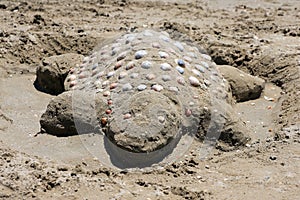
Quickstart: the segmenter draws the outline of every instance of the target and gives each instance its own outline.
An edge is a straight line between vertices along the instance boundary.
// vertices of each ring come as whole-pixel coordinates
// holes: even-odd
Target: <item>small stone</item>
[[[147,69],[151,68],[152,67],[152,63],[149,61],[143,61],[141,65],[142,68]]]
[[[181,74],[183,74],[184,73],[184,69],[182,67],[178,66],[176,66],[176,70]]]
[[[205,68],[200,65],[195,65],[195,68],[199,71],[203,73],[205,72]]]
[[[140,59],[146,55],[147,55],[147,51],[143,50],[140,50],[135,53],[135,57],[136,59]]]
[[[162,75],[162,80],[166,82],[166,81],[170,81],[171,80],[171,76],[167,75]]]
[[[134,79],[138,77],[140,75],[137,73],[132,73],[130,76],[130,78]]]
[[[207,69],[209,69],[209,64],[206,62],[202,61],[200,62],[202,66],[203,66]]]
[[[129,74],[127,72],[122,71],[121,73],[120,71],[119,78],[120,79],[126,78],[125,77]]]
[[[106,117],[102,117],[101,120],[101,125],[104,126],[107,124],[108,119]]]
[[[156,84],[151,87],[154,91],[161,92],[159,91],[163,90],[163,86],[161,85]]]
[[[129,70],[135,67],[136,65],[134,61],[130,61],[126,66],[125,69],[128,70]]]
[[[186,109],[185,111],[185,115],[188,117],[192,115],[192,111],[190,109]]]
[[[169,71],[173,68],[172,67],[170,64],[166,63],[162,63],[160,66],[160,68],[164,71]]]
[[[189,79],[189,81],[191,85],[196,87],[199,86],[200,86],[200,82],[199,81],[196,77],[190,76]]]
[[[113,75],[114,77],[115,71],[110,71],[112,72],[107,73],[106,77],[109,78],[111,78]]]
[[[109,81],[107,80],[102,83],[102,88],[104,88],[108,86],[109,85]]]
[[[211,84],[212,83],[208,80],[206,79],[205,78],[204,83],[206,86],[210,86]]]
[[[177,62],[178,65],[182,67],[186,66],[185,65],[185,64],[184,60],[180,59],[178,59]]]
[[[125,113],[127,114],[124,114],[123,118],[125,119],[129,119],[133,116],[129,113]]]
[[[123,52],[119,54],[117,58],[117,61],[123,60],[127,55],[127,52]]]
[[[121,59],[120,61],[119,61],[115,64],[114,69],[115,70],[119,69],[124,63]]]
[[[198,70],[194,69],[192,69],[193,74],[195,74],[197,76],[201,76],[201,74]]]
[[[183,59],[189,62],[192,62],[193,61],[192,58],[188,56],[184,56]]]
[[[272,159],[273,161],[277,159],[277,157],[275,156],[271,156],[269,157],[271,161]]]
[[[156,42],[154,42],[153,44],[152,42],[152,47],[155,48],[160,48],[160,44]]]
[[[107,101],[108,105],[112,105],[113,103],[114,102],[110,99]]]
[[[202,57],[207,60],[211,61],[211,57],[209,55],[205,54],[201,54]]]
[[[158,53],[161,58],[168,58],[169,56],[169,54],[165,52],[161,51],[158,52]]]
[[[112,113],[112,110],[108,109],[104,112],[109,115],[110,114]]]
[[[158,120],[160,123],[164,123],[165,122],[165,118],[162,116],[158,116]]]
[[[68,79],[70,81],[74,81],[76,79],[76,75],[70,75]]]
[[[111,83],[110,85],[110,89],[115,89],[117,87],[118,83]]]
[[[132,89],[133,88],[131,84],[129,83],[127,83],[123,85],[122,88],[123,91],[128,91]]]
[[[138,91],[142,91],[146,89],[148,87],[146,85],[142,84],[140,85],[138,85],[137,88]]]
[[[106,96],[104,97],[110,96],[110,91],[105,91],[104,93],[103,91],[103,96]]]
[[[146,77],[147,80],[153,80],[155,77],[155,75],[153,74],[147,74]]]
[[[177,77],[177,79],[176,79],[179,84],[184,85],[185,85],[185,81],[183,77]]]
[[[171,86],[170,85],[169,90],[177,93],[179,91],[177,87]]]
[[[79,75],[79,79],[81,79],[86,78],[86,74],[84,73],[80,73]]]
[[[166,42],[169,42],[170,40],[170,38],[168,36],[164,35],[160,35],[159,38],[160,39]]]
[[[183,47],[182,43],[178,42],[175,42],[174,44],[179,50],[183,52],[184,51],[184,47]]]
[[[75,81],[71,81],[69,86],[72,87],[73,87],[78,83]]]

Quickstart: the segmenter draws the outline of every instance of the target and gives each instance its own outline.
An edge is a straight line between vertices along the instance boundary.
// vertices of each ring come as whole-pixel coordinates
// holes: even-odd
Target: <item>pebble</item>
[[[153,74],[147,74],[146,77],[147,80],[153,80],[155,77],[155,75]]]
[[[104,93],[103,91],[103,96],[106,96],[104,97],[110,96],[110,91],[105,91]]]
[[[199,71],[203,73],[205,72],[205,68],[203,66],[199,65],[195,65],[195,68]]]
[[[72,87],[73,87],[78,83],[75,81],[71,81],[69,86]]]
[[[192,58],[188,56],[184,56],[183,59],[189,62],[192,62],[193,61]]]
[[[114,102],[110,99],[107,101],[108,105],[112,105],[113,103]]]
[[[178,59],[177,62],[178,65],[182,67],[185,67],[185,63],[184,60],[180,59]]]
[[[96,65],[95,63],[92,67],[92,70],[94,70],[99,66],[97,62]]]
[[[134,61],[130,61],[126,66],[125,69],[128,70],[129,70],[135,67],[135,65],[136,65]]]
[[[181,66],[176,66],[176,70],[181,74],[185,73],[184,72],[184,68],[180,67]]]
[[[156,84],[151,87],[154,91],[155,91],[159,92],[163,90],[163,86],[158,84]]]
[[[169,56],[169,54],[165,52],[161,51],[158,52],[158,53],[161,58],[168,58]]]
[[[168,36],[164,35],[160,35],[159,38],[160,39],[166,42],[169,42],[170,40],[170,38]]]
[[[70,75],[69,77],[69,81],[74,81],[76,79],[76,75]]]
[[[142,91],[146,89],[148,87],[146,85],[142,84],[140,85],[138,85],[137,88],[138,91]]]
[[[205,54],[201,54],[202,57],[207,60],[211,61],[211,57],[209,55]]]
[[[162,80],[166,82],[166,81],[170,81],[171,80],[171,76],[167,75],[162,75]]]
[[[128,91],[132,89],[133,88],[131,84],[129,83],[127,83],[123,85],[122,88],[123,91]]]
[[[108,109],[104,112],[109,115],[110,114],[112,113],[112,110]]]
[[[102,88],[104,88],[108,86],[109,82],[108,80],[107,80],[102,83]]]
[[[209,69],[209,64],[206,62],[202,61],[200,62],[202,66],[203,66],[207,69]]]
[[[177,93],[179,91],[177,87],[173,86],[171,86],[170,85],[169,90]]]
[[[117,87],[118,83],[111,83],[110,85],[110,89],[115,89]]]
[[[193,74],[195,74],[197,76],[201,76],[201,74],[198,70],[194,69],[192,69]]]
[[[142,68],[147,69],[151,68],[152,67],[152,63],[149,61],[143,61],[141,65]]]
[[[156,42],[154,42],[153,44],[152,42],[152,47],[155,48],[160,48],[160,44]]]
[[[140,75],[137,73],[132,73],[130,76],[130,78],[134,79],[138,77]]]
[[[182,53],[184,51],[184,47],[183,47],[182,43],[178,42],[174,42],[174,44]]]
[[[172,67],[170,64],[166,63],[162,63],[160,66],[160,68],[164,71],[169,71],[173,68]]]
[[[135,57],[136,59],[140,59],[146,55],[147,55],[147,51],[143,50],[140,50],[135,53]]]
[[[81,79],[86,78],[86,74],[84,73],[80,73],[79,75],[79,79]]]
[[[128,75],[127,72],[122,71],[121,73],[120,71],[119,78],[120,79],[122,79]]]
[[[125,113],[127,114],[124,114],[123,118],[125,119],[129,119],[133,116],[129,113]]]
[[[117,58],[117,61],[123,60],[125,57],[126,59],[127,53],[128,52],[123,52],[119,54]]]
[[[185,115],[188,117],[192,115],[192,111],[190,109],[186,109],[185,111]]]
[[[114,65],[114,70],[116,70],[120,68],[124,63],[121,59],[120,61],[116,62],[115,67]]]
[[[177,77],[177,82],[182,85],[185,85],[185,81],[183,77]]]
[[[165,118],[162,116],[158,116],[158,120],[160,123],[164,123],[165,122]]]
[[[101,120],[101,125],[104,126],[107,124],[107,118],[106,117],[102,117]]]
[[[211,84],[212,83],[208,80],[206,79],[205,78],[204,83],[206,86],[210,86]]]
[[[199,86],[200,86],[200,82],[199,81],[196,77],[192,76],[190,76],[189,79],[189,81],[191,85],[196,87]]]
[[[112,72],[108,72],[106,76],[108,78],[112,77],[113,75],[114,77],[115,71],[110,71]]]

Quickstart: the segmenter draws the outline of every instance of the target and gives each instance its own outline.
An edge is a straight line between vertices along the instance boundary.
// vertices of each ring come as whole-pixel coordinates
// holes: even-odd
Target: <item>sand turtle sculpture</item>
[[[65,136],[93,132],[101,133],[111,145],[125,152],[133,153],[134,157],[139,154],[151,155],[169,146],[160,156],[166,156],[177,146],[181,138],[187,135],[202,140],[218,140],[230,146],[239,146],[249,142],[248,131],[243,122],[236,114],[232,106],[236,99],[248,100],[245,96],[252,98],[258,97],[263,88],[264,81],[233,68],[225,66],[219,67],[212,60],[202,49],[192,43],[182,42],[171,39],[168,33],[151,30],[145,30],[141,32],[124,34],[96,50],[89,56],[84,58],[82,64],[71,69],[64,82],[66,91],[52,100],[40,121],[43,131],[58,136]],[[237,85],[238,80],[241,84]]]

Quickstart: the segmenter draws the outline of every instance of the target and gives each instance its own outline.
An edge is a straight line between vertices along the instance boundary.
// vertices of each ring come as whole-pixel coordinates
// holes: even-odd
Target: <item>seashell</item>
[[[103,96],[106,96],[104,97],[110,96],[110,91],[105,91],[104,93],[103,91]]]
[[[138,77],[140,75],[137,73],[132,73],[130,76],[130,78],[134,79]]]
[[[128,73],[124,71],[122,71],[121,73],[120,71],[119,78],[120,79],[122,79],[128,75]]]
[[[121,60],[117,62],[116,63],[114,67],[114,70],[116,70],[120,68],[124,63],[124,62],[125,61]]]
[[[167,75],[162,75],[162,80],[166,82],[166,81],[170,81],[171,80],[171,76]]]
[[[136,65],[134,61],[130,61],[126,66],[125,69],[128,70],[129,70],[135,67],[135,65]]]
[[[145,50],[140,50],[136,52],[135,55],[135,59],[140,59],[146,55],[147,55],[147,51]]]
[[[203,73],[205,72],[205,68],[200,65],[196,64],[195,67],[197,70]]]
[[[185,81],[183,77],[177,77],[176,79],[179,84],[184,85],[185,85]]]
[[[108,109],[104,112],[109,115],[110,114],[112,113],[112,110],[110,109]]]
[[[180,67],[181,66],[176,66],[176,70],[181,74],[185,73],[184,72],[184,68]]]
[[[172,67],[170,64],[166,63],[162,63],[160,66],[160,68],[164,71],[169,71],[173,68]]]
[[[127,55],[127,52],[123,52],[119,54],[117,58],[117,61],[123,60]]]
[[[155,48],[160,48],[161,47],[159,43],[155,42],[153,44],[152,42],[152,47]]]
[[[131,84],[129,83],[127,83],[123,85],[122,88],[123,91],[128,91],[132,89],[133,88]]]
[[[111,83],[109,88],[111,89],[115,89],[117,87],[118,83]]]
[[[107,78],[111,78],[113,75],[114,77],[115,71],[110,71],[112,72],[108,72],[106,76]]]
[[[178,59],[177,62],[178,65],[182,67],[185,67],[185,63],[184,60],[180,59]]]
[[[155,77],[155,75],[153,74],[147,74],[146,77],[147,80],[153,80]]]
[[[165,52],[161,51],[158,52],[158,53],[161,58],[168,58],[169,56],[169,54]]]
[[[163,90],[163,86],[158,84],[156,84],[151,87],[154,91],[161,92],[159,91]]]
[[[192,76],[190,76],[189,79],[189,81],[191,85],[196,87],[199,86],[200,86],[200,82],[199,81],[196,77]]]
[[[183,47],[182,43],[178,42],[177,40],[175,43],[174,41],[174,45],[182,52],[184,51],[184,47]]]
[[[151,68],[152,64],[150,61],[143,61],[141,65],[142,68],[147,69]]]
[[[74,81],[76,79],[76,75],[70,75],[68,79],[70,81]]]
[[[169,90],[177,93],[179,91],[177,87],[172,86],[168,88],[170,89]]]
[[[206,62],[202,61],[200,62],[202,66],[203,66],[207,69],[209,69],[209,64]]]
[[[123,118],[125,119],[129,119],[133,116],[129,113],[125,113],[127,114],[124,114]]]
[[[137,88],[138,91],[142,91],[146,89],[148,87],[146,85],[142,84],[140,85],[138,85]]]

